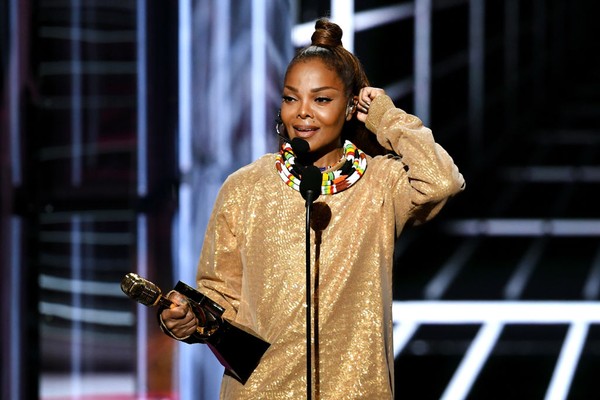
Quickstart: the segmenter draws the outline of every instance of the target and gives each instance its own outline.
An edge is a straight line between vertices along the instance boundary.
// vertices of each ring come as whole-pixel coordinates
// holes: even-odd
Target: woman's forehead
[[[328,67],[325,63],[318,59],[310,59],[298,62],[291,65],[287,72],[285,79],[285,86],[299,89],[308,87],[309,89],[311,88],[328,87],[343,90],[343,84],[340,78],[334,69]]]

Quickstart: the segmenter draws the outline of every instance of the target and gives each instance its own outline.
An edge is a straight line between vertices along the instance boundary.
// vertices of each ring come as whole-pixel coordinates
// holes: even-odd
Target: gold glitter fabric
[[[314,399],[393,399],[394,384],[392,336],[392,274],[394,242],[406,226],[424,222],[436,215],[449,198],[464,188],[464,180],[448,153],[435,142],[430,130],[416,117],[395,108],[389,97],[381,95],[375,99],[370,108],[367,126],[384,146],[394,150],[401,157],[387,156],[369,157],[365,175],[349,189],[334,195],[321,195],[311,208],[311,259],[313,350],[312,386]],[[222,186],[210,219],[199,263],[197,284],[199,289],[226,308],[225,317],[247,327],[272,344],[245,385],[224,375],[221,390],[221,399],[306,399],[306,325],[305,202],[300,193],[285,185],[275,170],[275,154],[268,154],[232,174]]]

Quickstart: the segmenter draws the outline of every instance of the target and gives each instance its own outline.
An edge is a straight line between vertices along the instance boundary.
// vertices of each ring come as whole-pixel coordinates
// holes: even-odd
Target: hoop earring
[[[277,133],[279,136],[283,136],[283,135],[280,131],[280,125],[284,124],[281,118],[281,110],[279,109],[276,116],[275,121],[276,122],[275,129]]]

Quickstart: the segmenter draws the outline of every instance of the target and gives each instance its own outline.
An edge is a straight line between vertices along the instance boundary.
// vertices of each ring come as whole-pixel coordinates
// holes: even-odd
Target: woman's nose
[[[308,102],[302,101],[298,110],[298,115],[296,115],[300,118],[311,118],[312,116],[312,111]]]

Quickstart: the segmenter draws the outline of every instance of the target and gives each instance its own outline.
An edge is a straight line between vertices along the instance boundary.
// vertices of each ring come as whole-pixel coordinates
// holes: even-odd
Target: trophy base
[[[209,336],[200,340],[185,340],[189,343],[206,343],[222,365],[225,367],[226,373],[240,382],[244,385],[258,365],[262,357],[271,345],[259,337],[247,328],[221,318],[223,308],[203,294],[179,280],[174,289],[196,303],[221,320],[219,328]]]

